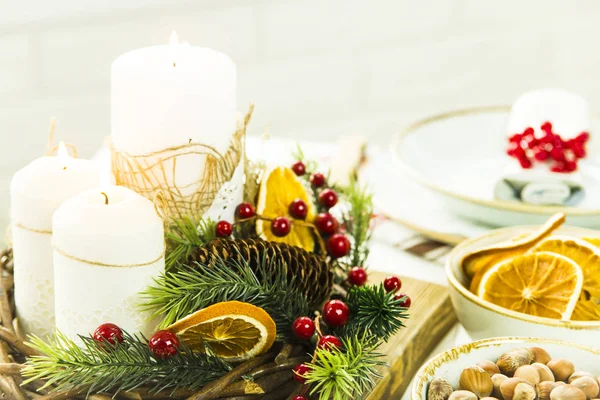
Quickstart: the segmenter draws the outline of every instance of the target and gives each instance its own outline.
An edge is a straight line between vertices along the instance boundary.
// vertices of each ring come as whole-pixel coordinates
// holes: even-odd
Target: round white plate
[[[584,199],[576,206],[571,207],[530,205],[516,201],[506,201],[494,199],[494,187],[501,178],[507,164],[512,161],[505,153],[506,143],[506,128],[510,107],[487,107],[475,109],[456,111],[428,118],[413,124],[398,136],[393,145],[393,150],[401,170],[422,186],[428,188],[435,198],[442,202],[446,208],[463,217],[494,226],[506,226],[543,223],[549,216],[557,212],[566,212],[570,225],[600,229],[600,141],[593,140],[594,132],[600,132],[600,124],[598,120],[593,121],[592,138],[588,144],[588,157],[579,163],[585,189]]]
[[[368,184],[373,192],[376,211],[425,236],[438,241],[449,244],[456,244],[468,237],[476,236],[491,230],[491,228],[465,219],[449,211],[444,205],[440,198],[411,179],[399,169],[390,152],[384,152],[372,150],[368,154],[368,162],[360,169],[360,180]]]

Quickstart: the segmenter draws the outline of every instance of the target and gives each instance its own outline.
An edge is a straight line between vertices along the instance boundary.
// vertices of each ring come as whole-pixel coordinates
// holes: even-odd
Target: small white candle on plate
[[[148,319],[148,315],[139,311],[137,307],[140,301],[139,292],[146,288],[164,269],[164,243],[163,222],[157,214],[151,201],[124,187],[108,186],[84,192],[65,202],[55,213],[53,219],[56,328],[75,340],[77,334],[88,335],[103,323],[114,323],[131,333],[152,334],[156,324]]]
[[[15,174],[11,183],[11,224],[14,261],[15,300],[19,320],[24,332],[44,336],[54,331],[54,304],[52,232],[52,214],[66,200],[81,192],[99,185],[101,173],[98,165],[88,160],[69,158],[65,145],[60,143],[57,156],[45,156],[35,160]]]

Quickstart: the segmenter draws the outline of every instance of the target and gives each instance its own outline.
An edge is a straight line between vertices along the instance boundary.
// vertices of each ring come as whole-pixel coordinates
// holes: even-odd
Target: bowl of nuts
[[[412,390],[412,400],[590,400],[600,398],[600,350],[558,340],[535,338],[494,338],[474,342],[451,349],[432,358],[420,369],[415,378]]]
[[[545,337],[596,346],[600,332],[600,231],[564,226],[565,216],[559,213],[542,226],[520,226],[500,229],[466,240],[453,249],[447,260],[446,271],[451,299],[459,320],[473,339],[509,336],[522,336]]]

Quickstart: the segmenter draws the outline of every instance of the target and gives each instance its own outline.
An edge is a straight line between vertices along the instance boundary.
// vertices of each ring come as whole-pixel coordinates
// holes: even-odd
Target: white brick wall
[[[109,84],[110,62],[118,55],[132,48],[166,42],[171,29],[176,29],[182,39],[226,52],[238,63],[240,110],[244,110],[251,100],[258,106],[250,132],[259,133],[269,124],[271,134],[317,140],[331,140],[347,132],[364,132],[373,142],[386,143],[392,134],[410,121],[435,112],[468,105],[508,103],[521,91],[537,87],[560,86],[575,90],[586,96],[597,110],[600,106],[600,54],[597,50],[597,39],[600,35],[600,2],[593,0],[550,2],[546,0],[507,0],[500,2],[473,0],[227,0],[0,0],[0,210],[7,208],[6,184],[15,170],[43,152],[50,115],[58,117],[58,136],[78,145],[84,154],[91,155],[109,132]],[[0,216],[0,227],[7,222]]]

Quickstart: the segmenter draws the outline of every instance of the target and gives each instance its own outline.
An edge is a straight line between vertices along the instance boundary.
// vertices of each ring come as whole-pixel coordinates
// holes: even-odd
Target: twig
[[[264,395],[261,400],[282,400],[286,399],[291,393],[295,391],[299,384],[299,383],[292,379],[286,383],[285,383],[268,394]]]
[[[13,375],[21,376],[20,375],[21,371],[23,367],[23,365],[9,362],[1,362],[0,365],[0,374]]]
[[[225,388],[248,372],[254,369],[273,358],[275,352],[269,352],[264,355],[258,356],[240,365],[227,374],[207,385],[195,394],[189,397],[188,400],[205,400],[214,399],[219,397],[223,397],[222,392]]]
[[[4,340],[12,347],[16,350],[28,357],[37,355],[41,355],[41,353],[26,344],[20,339],[15,336],[11,331],[4,327],[0,325],[0,339]]]
[[[277,372],[291,370],[297,365],[311,360],[309,356],[301,357],[293,358],[286,360],[286,362],[278,364],[275,362],[266,364],[255,369],[248,374],[256,380],[265,376],[273,374]]]
[[[253,382],[244,380],[233,383],[227,387],[220,393],[220,397],[234,396],[250,394],[265,394],[270,392],[274,389],[285,383],[288,381],[293,379],[293,373],[291,369],[275,373],[259,379]]]
[[[275,358],[275,363],[279,364],[280,363],[284,362],[290,355],[292,351],[294,346],[291,344],[287,343],[283,345],[283,346]]]
[[[38,400],[65,400],[70,399],[86,390],[85,388],[77,388],[75,389],[70,389],[58,391],[51,393],[45,395],[38,398]]]
[[[20,380],[20,374],[18,374],[16,379],[14,376],[0,375],[0,379],[1,379],[3,383],[2,387],[6,394],[10,393],[13,396],[15,400],[28,400],[25,394],[19,384]],[[10,357],[8,353],[8,347],[5,342],[0,342],[0,361],[4,363],[12,363]],[[5,389],[10,390],[7,393]]]
[[[0,286],[0,316],[2,325],[10,331],[14,333],[14,330],[12,324],[13,318],[12,311],[10,307],[10,303],[8,298],[7,291],[4,287]]]

